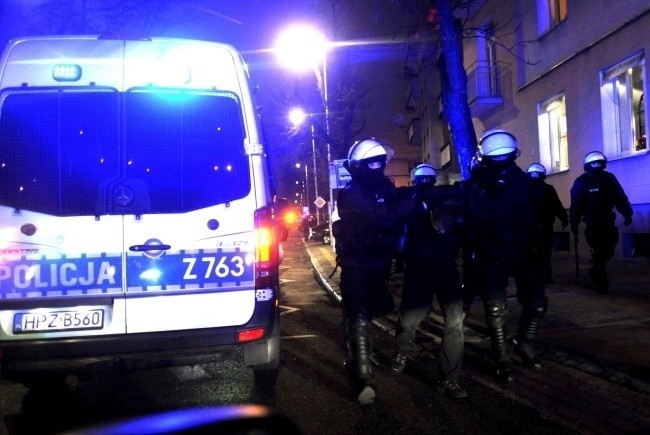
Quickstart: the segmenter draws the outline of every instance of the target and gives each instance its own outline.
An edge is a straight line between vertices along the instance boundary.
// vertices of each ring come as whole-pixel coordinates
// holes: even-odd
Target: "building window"
[[[544,165],[549,173],[555,173],[569,169],[568,160],[568,151],[567,128],[565,98],[564,94],[560,94],[549,99],[538,105],[539,154],[540,158],[540,163]]]
[[[567,0],[537,0],[538,35],[542,35],[566,19],[567,15]]]
[[[604,153],[609,157],[621,157],[647,151],[645,126],[647,125],[644,95],[645,62],[643,53],[639,53],[612,67],[603,71],[601,75],[601,105]]]

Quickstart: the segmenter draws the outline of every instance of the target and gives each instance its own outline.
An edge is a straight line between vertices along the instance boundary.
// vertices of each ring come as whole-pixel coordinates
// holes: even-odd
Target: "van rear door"
[[[110,88],[98,88],[90,93],[78,88],[53,89],[27,87],[3,89],[1,96],[0,139],[0,267],[1,340],[16,340],[46,337],[113,334],[125,332],[124,303],[122,216],[101,216],[98,209],[102,185],[117,174],[117,135],[119,93]]]
[[[125,93],[124,122],[125,176],[106,196],[119,198],[118,190],[127,190],[126,201],[145,196],[143,213],[126,215],[124,221],[127,333],[243,325],[252,317],[255,306],[254,275],[254,215],[256,202],[252,187],[251,164],[244,148],[245,137],[241,106],[237,96],[232,92],[134,88]],[[119,212],[121,204],[113,204],[109,213]]]

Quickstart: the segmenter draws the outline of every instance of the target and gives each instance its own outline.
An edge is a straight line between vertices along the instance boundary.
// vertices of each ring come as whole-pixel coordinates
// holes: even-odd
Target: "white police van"
[[[116,367],[124,370],[220,360],[236,347],[243,347],[245,363],[258,372],[277,368],[279,357],[279,261],[278,210],[259,123],[248,85],[248,74],[241,56],[230,46],[211,42],[158,38],[130,40],[83,36],[17,38],[9,42],[0,61],[0,370],[3,378],[28,383],[75,374],[81,376]]]

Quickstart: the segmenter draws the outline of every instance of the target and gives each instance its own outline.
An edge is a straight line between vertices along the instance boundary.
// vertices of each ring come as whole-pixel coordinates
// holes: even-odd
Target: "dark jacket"
[[[338,194],[337,203],[337,210],[340,219],[334,222],[332,226],[336,244],[337,260],[339,265],[369,270],[380,270],[385,271],[390,269],[392,259],[396,253],[400,224],[408,214],[414,212],[418,207],[417,202],[395,187],[389,178],[385,178],[383,182],[373,186],[366,186],[352,179]]]
[[[543,180],[531,180],[531,186],[535,209],[535,213],[538,219],[539,229],[542,233],[552,233],[554,224],[556,217],[560,220],[563,226],[567,226],[569,221],[567,212],[559,198],[557,192],[554,187]]]
[[[500,171],[494,169],[485,169],[478,178],[467,187],[467,222],[469,243],[481,259],[499,264],[507,268],[512,267],[522,261],[528,261],[532,248],[537,225],[537,220],[533,203],[530,179],[514,162]]]
[[[585,172],[576,179],[571,189],[570,220],[572,227],[577,227],[580,222],[600,224],[605,223],[614,223],[615,219],[614,206],[624,218],[632,217],[633,211],[628,199],[622,187],[614,175],[606,170],[598,173]]]
[[[407,238],[404,255],[407,263],[417,262],[424,263],[430,263],[431,261],[454,260],[461,247],[463,235],[463,193],[460,185],[431,186],[426,192],[413,188],[409,188],[413,196],[427,204],[427,210],[421,209],[409,216],[404,226]]]

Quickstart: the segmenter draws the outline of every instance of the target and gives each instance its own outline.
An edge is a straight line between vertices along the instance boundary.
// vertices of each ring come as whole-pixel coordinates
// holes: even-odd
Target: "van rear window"
[[[246,197],[251,188],[248,159],[244,151],[244,129],[239,101],[234,94],[221,92],[196,92],[153,89],[135,89],[123,94],[107,88],[29,89],[6,90],[0,97],[0,205],[59,216],[185,212]],[[134,196],[127,205],[116,200],[116,190],[125,186]]]

